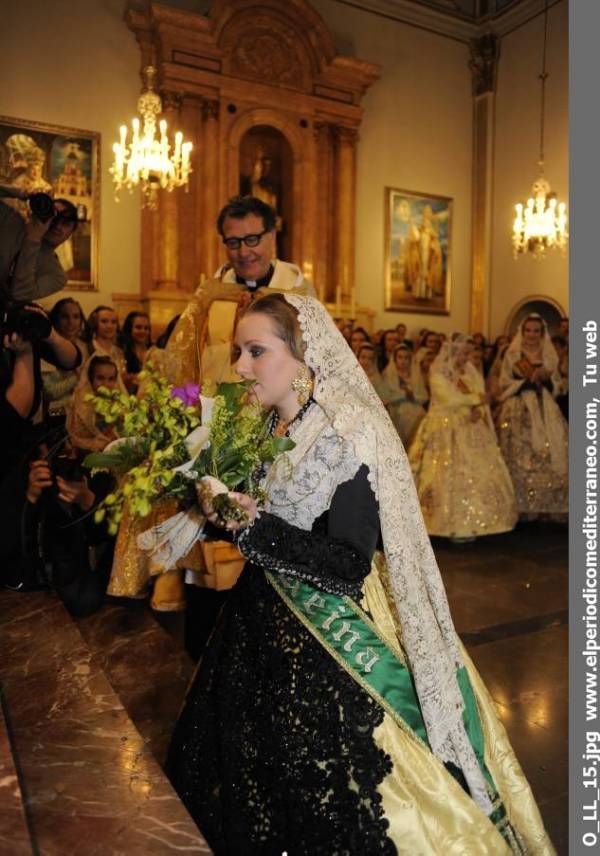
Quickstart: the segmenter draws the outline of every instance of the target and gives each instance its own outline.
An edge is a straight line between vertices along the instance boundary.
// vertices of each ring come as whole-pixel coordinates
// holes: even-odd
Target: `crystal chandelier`
[[[513,224],[512,242],[515,259],[519,254],[530,253],[537,258],[544,258],[546,249],[557,248],[564,254],[568,240],[566,204],[557,200],[556,193],[552,192],[544,173],[545,92],[545,87],[548,76],[546,69],[546,58],[548,15],[548,0],[545,0],[544,15],[544,37],[542,71],[539,77],[541,85],[540,153],[538,163],[540,174],[532,186],[531,195],[525,206],[521,202],[515,205],[516,215]]]
[[[132,142],[127,142],[128,129],[124,124],[120,128],[120,141],[113,144],[114,159],[110,171],[114,181],[116,198],[124,185],[130,192],[139,184],[143,194],[143,207],[147,206],[156,210],[158,202],[157,193],[160,188],[170,192],[177,187],[184,186],[188,190],[188,182],[191,171],[190,163],[191,141],[183,142],[183,133],[175,133],[174,146],[170,144],[167,134],[167,124],[164,119],[159,122],[160,138],[156,137],[157,116],[162,112],[161,98],[154,90],[155,67],[149,66],[143,70],[145,87],[138,101],[138,111],[142,118],[143,126],[140,134],[140,118],[132,119]]]

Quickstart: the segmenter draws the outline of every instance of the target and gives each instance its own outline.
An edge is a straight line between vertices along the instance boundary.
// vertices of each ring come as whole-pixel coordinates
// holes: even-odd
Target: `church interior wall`
[[[525,202],[538,171],[540,123],[540,84],[538,76],[541,72],[544,24],[542,14],[502,38],[498,71],[495,122],[495,162],[493,204],[490,311],[492,332],[500,333],[507,318],[515,305],[531,295],[549,295],[568,313],[568,258],[555,251],[549,252],[544,260],[537,260],[529,255],[514,259],[510,238],[515,202]],[[548,11],[548,28],[545,139],[545,175],[561,201],[568,201],[568,2],[561,0]]]
[[[358,154],[355,243],[357,302],[375,309],[375,327],[394,326],[401,314],[384,310],[384,190],[386,186],[453,197],[451,315],[402,315],[412,331],[428,325],[447,332],[469,328],[471,277],[472,103],[467,44],[330,0],[312,0],[333,34],[338,50],[381,65],[382,77],[366,94]],[[50,11],[37,0],[25,0],[5,8],[1,60],[8,85],[0,88],[0,114],[101,132],[101,204],[99,266],[99,292],[74,292],[87,312],[100,302],[110,302],[113,292],[139,293],[140,282],[140,198],[124,192],[116,204],[108,168],[118,124],[133,117],[139,90],[139,48],[123,21],[124,0],[78,3],[56,0]],[[539,130],[539,81],[543,19],[541,15],[502,38],[496,105],[489,332],[499,333],[514,303],[532,294],[548,294],[567,308],[568,261],[554,253],[541,263],[529,258],[513,260],[509,234],[514,201],[524,198],[535,176]],[[550,9],[546,136],[546,171],[553,188],[566,200],[568,189],[567,87],[567,1],[563,0]]]
[[[466,330],[469,324],[471,273],[471,172],[472,142],[471,75],[468,66],[469,53],[467,44],[384,17],[346,6],[333,0],[314,0],[313,4],[333,33],[338,50],[381,65],[381,77],[363,98],[364,112],[358,149],[356,210],[356,283],[358,303],[371,306],[376,312],[375,327],[393,327],[402,319],[412,332],[430,326],[441,331]],[[452,251],[452,285],[450,315],[401,314],[384,310],[384,190],[386,186],[453,198]]]
[[[134,116],[140,89],[139,67],[140,59],[139,49],[132,34],[123,22],[124,0],[106,0],[78,2],[56,0],[49,6],[36,0],[4,4],[0,57],[3,84],[0,88],[0,115],[101,132],[100,176],[101,180],[99,263],[99,292],[75,291],[73,295],[87,313],[100,303],[110,303],[112,292],[138,292],[140,279],[140,200],[137,192],[130,196],[125,190],[116,204],[108,170],[112,154],[112,144],[118,135],[118,125]],[[54,301],[52,296],[44,303],[52,305]]]

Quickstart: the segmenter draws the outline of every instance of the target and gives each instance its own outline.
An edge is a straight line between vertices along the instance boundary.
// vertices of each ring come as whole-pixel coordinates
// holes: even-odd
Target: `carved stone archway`
[[[142,222],[142,301],[150,308],[155,326],[159,326],[184,304],[202,276],[211,276],[223,258],[214,223],[220,208],[229,197],[239,192],[239,149],[242,136],[255,125],[266,125],[281,131],[293,150],[293,224],[292,261],[300,265],[313,282],[321,299],[332,304],[337,295],[347,311],[354,295],[354,261],[356,144],[362,116],[361,99],[380,74],[377,65],[337,54],[333,39],[319,14],[303,0],[216,0],[208,16],[148,3],[144,11],[129,9],[125,19],[137,38],[142,54],[141,67],[151,63],[157,67],[164,107],[171,125],[178,125],[194,143],[193,171],[189,193],[162,194],[158,212],[144,211]]]

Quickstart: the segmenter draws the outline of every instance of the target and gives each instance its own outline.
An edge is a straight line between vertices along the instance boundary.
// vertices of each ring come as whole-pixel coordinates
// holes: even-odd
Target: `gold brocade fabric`
[[[167,571],[163,568],[153,567],[148,557],[137,545],[137,537],[142,531],[165,520],[175,512],[177,507],[173,500],[156,506],[151,514],[145,518],[137,518],[131,515],[128,505],[125,505],[117,537],[113,562],[107,593],[116,596],[137,598],[147,593],[149,583],[152,577],[164,576],[165,580],[156,578],[151,606],[159,611],[177,611],[183,609],[185,604],[183,576],[179,568]],[[183,560],[180,566],[199,571],[205,569],[198,543]]]
[[[214,331],[209,331],[208,321],[210,308],[214,301],[238,301],[247,289],[235,281],[235,272],[231,269],[225,269],[212,279],[200,284],[178,322],[165,349],[165,362],[166,376],[169,382],[177,386],[187,383],[218,383],[222,378],[212,376],[202,377],[202,356],[211,332],[216,341],[209,341],[208,345],[223,345],[226,338],[231,344],[234,332],[235,317],[230,316],[226,322],[230,326],[228,330],[221,329],[215,338]],[[312,288],[295,266],[279,261],[275,261],[273,277],[268,287],[259,290],[259,294],[274,291],[286,292],[292,291],[296,294],[312,294]]]
[[[516,525],[517,515],[514,492],[510,476],[483,408],[477,408],[477,419],[474,423],[471,418],[471,408],[478,399],[454,389],[444,389],[444,403],[436,406],[435,399],[428,414],[421,423],[409,452],[409,457],[425,522],[430,535],[450,537],[470,537],[509,531]],[[435,396],[441,383],[451,386],[448,381],[438,378],[432,381],[432,389]]]
[[[553,464],[549,443],[545,442],[540,449],[534,448],[531,415],[525,397],[535,398],[537,394],[531,390],[509,398],[503,403],[497,417],[497,427],[500,446],[514,485],[519,514],[529,519],[540,514],[551,515],[556,518],[566,518],[568,511],[568,478],[566,462],[568,454],[568,432],[566,422],[554,400],[547,394],[545,404],[546,418],[554,420],[562,434],[562,452],[565,461],[559,472]],[[540,407],[536,400],[533,406]]]
[[[408,727],[402,728],[386,713],[383,721],[374,732],[375,742],[392,758],[393,768],[378,788],[386,818],[389,822],[388,836],[393,840],[399,855],[412,856],[510,856],[511,849],[502,835],[429,749]],[[486,762],[503,801],[509,820],[519,836],[526,852],[532,856],[552,856],[555,851],[546,833],[535,801],[492,702],[471,660],[463,649],[463,657],[476,697],[484,734]],[[395,618],[385,591],[386,577],[385,561],[381,554],[376,554],[371,573],[364,584],[365,606],[387,643],[398,655],[399,649]]]

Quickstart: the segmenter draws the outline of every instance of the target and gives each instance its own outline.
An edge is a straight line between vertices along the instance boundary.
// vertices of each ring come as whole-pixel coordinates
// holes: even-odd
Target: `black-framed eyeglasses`
[[[262,238],[269,230],[265,229],[264,231],[258,234],[250,234],[243,237],[237,237],[223,238],[223,244],[230,250],[238,250],[241,246],[242,243],[249,248],[253,248],[259,245]]]

